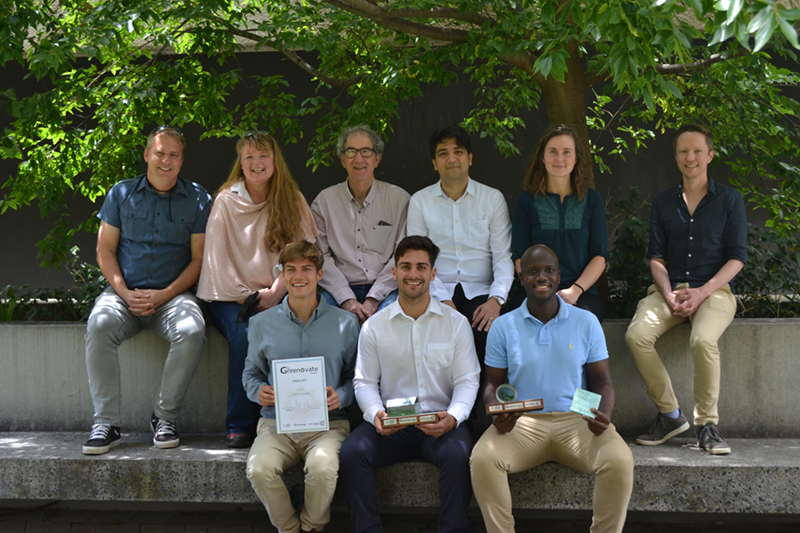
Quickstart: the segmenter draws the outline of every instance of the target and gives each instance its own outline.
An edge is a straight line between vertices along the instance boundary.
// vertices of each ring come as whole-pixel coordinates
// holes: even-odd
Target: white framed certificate
[[[329,430],[324,360],[323,356],[306,358],[273,360],[271,366],[276,403],[275,408],[277,428],[278,433],[290,433]]]

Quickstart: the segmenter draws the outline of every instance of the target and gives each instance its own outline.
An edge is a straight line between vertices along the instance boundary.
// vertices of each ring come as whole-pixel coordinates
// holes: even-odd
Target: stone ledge
[[[123,444],[103,456],[89,457],[80,452],[86,433],[0,433],[0,499],[19,500],[68,500],[149,502],[258,503],[244,472],[246,451],[226,449],[220,437],[188,435],[182,438],[182,446],[172,450],[157,450],[152,447],[150,434],[123,434]],[[712,457],[699,450],[687,439],[675,439],[669,443],[656,447],[631,446],[636,466],[630,511],[665,512],[800,514],[800,439],[728,439],[734,451],[731,455]],[[575,472],[555,463],[549,463],[509,477],[516,509],[591,510],[593,477]],[[376,470],[379,503],[384,507],[418,508],[438,507],[438,484],[436,468],[425,463],[413,462]],[[289,486],[301,482],[302,470],[295,466],[283,477]],[[339,506],[344,501],[338,489],[334,502]]]
[[[0,323],[0,369],[0,431],[89,431],[93,417],[84,358],[85,324],[71,323]],[[800,438],[800,411],[785,408],[799,399],[796,376],[800,374],[800,359],[796,354],[800,342],[800,319],[735,319],[720,340],[722,359],[721,392],[719,406],[721,430],[726,437],[755,438]],[[122,430],[146,433],[162,370],[168,343],[147,331],[122,344],[119,352],[122,378]],[[182,433],[223,434],[227,386],[227,344],[215,328],[208,328],[204,357],[191,385],[179,422]],[[628,320],[606,320],[603,326],[609,349],[611,370],[617,396],[613,419],[618,432],[624,437],[632,438],[647,430],[656,413],[624,343]],[[658,341],[657,347],[671,376],[680,404],[689,415],[692,404],[692,357],[688,349],[689,325],[675,327]]]

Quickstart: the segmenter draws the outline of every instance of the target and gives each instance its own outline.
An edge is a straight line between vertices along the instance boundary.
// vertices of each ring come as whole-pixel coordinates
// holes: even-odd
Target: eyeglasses
[[[343,153],[347,158],[351,159],[355,157],[357,153],[360,153],[362,157],[367,158],[371,157],[376,151],[372,148],[368,148],[356,149],[351,147],[345,149]]]

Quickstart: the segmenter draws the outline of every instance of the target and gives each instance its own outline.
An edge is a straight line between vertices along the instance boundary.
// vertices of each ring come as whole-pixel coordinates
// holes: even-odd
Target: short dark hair
[[[435,159],[437,145],[448,139],[455,139],[456,145],[465,148],[470,155],[472,152],[470,138],[467,132],[459,126],[449,126],[432,132],[429,138],[430,151],[431,159]]]
[[[706,139],[706,143],[710,152],[714,150],[714,142],[713,135],[709,128],[703,125],[695,123],[682,124],[676,131],[673,138],[673,149],[674,153],[677,153],[677,143],[678,139],[683,133],[694,132],[703,134]]]
[[[309,259],[314,265],[318,271],[322,269],[324,262],[324,257],[321,251],[316,245],[304,240],[289,243],[281,253],[279,257],[279,263],[283,268],[286,263],[305,259]]]
[[[439,254],[440,250],[427,236],[415,235],[404,237],[398,244],[394,254],[395,266],[397,266],[401,257],[409,251],[416,250],[421,250],[428,253],[431,267],[433,267]]]

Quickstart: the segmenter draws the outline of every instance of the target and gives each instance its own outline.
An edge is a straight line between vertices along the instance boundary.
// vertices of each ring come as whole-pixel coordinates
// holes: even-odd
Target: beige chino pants
[[[611,424],[601,436],[594,435],[580,415],[570,412],[552,412],[521,416],[511,432],[502,435],[494,426],[490,426],[474,447],[470,461],[471,476],[474,493],[480,507],[488,533],[510,533],[515,531],[510,488],[508,482],[508,474],[524,471],[549,461],[554,461],[580,472],[596,475],[593,497],[593,521],[590,531],[597,533],[622,532],[632,491],[634,462],[630,449]]]
[[[693,315],[688,319],[692,326],[689,342],[694,364],[693,394],[694,398],[694,424],[701,426],[709,422],[718,424],[718,403],[720,384],[720,354],[718,346],[718,339],[730,324],[736,311],[736,302],[728,284],[716,291],[704,301]],[[648,295],[639,302],[636,313],[627,330],[625,339],[636,367],[647,387],[648,396],[656,405],[660,413],[668,413],[680,408],[669,375],[654,346],[659,337],[678,324],[685,322],[687,318],[675,315],[654,283],[648,290]],[[688,288],[688,284],[680,284],[675,289]]]
[[[298,533],[301,529],[307,531],[323,529],[330,519],[330,506],[338,480],[339,462],[339,453],[342,443],[350,432],[349,422],[342,420],[331,421],[329,431],[285,434],[277,434],[275,419],[261,418],[258,424],[257,435],[248,455],[246,474],[259,498],[264,505],[274,526],[282,533]],[[305,488],[305,502],[302,510],[299,514],[291,504],[289,493],[281,477],[283,471],[304,460]]]

